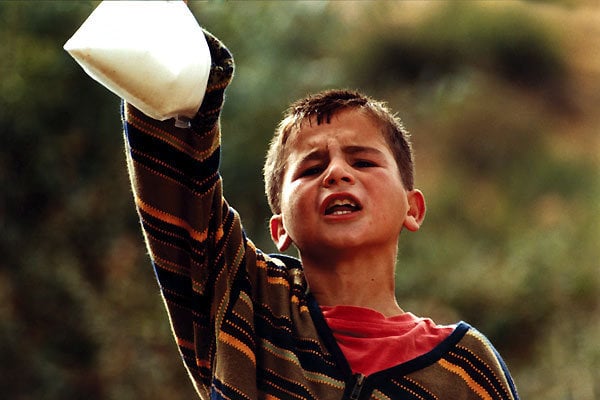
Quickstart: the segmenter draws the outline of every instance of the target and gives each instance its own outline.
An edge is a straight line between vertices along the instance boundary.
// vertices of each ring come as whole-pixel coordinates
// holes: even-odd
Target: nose
[[[323,187],[329,187],[343,183],[353,185],[355,182],[355,178],[352,171],[350,166],[345,163],[346,162],[336,160],[332,160],[330,164],[327,169],[323,179]]]

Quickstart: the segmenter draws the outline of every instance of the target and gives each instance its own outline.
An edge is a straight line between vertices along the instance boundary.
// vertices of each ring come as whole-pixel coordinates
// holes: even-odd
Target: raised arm
[[[128,165],[135,201],[146,243],[169,315],[178,346],[188,369],[196,381],[204,382],[208,386],[210,381],[212,356],[214,352],[216,327],[220,324],[219,315],[214,313],[214,302],[224,302],[231,270],[240,264],[244,246],[240,223],[236,213],[227,206],[222,196],[221,178],[218,172],[220,152],[220,130],[219,119],[225,91],[233,76],[234,64],[230,52],[212,35],[205,32],[213,60],[207,90],[202,104],[190,127],[185,129],[176,127],[173,120],[159,121],[151,119],[129,104],[124,102],[122,112]],[[207,387],[198,389],[202,394]]]

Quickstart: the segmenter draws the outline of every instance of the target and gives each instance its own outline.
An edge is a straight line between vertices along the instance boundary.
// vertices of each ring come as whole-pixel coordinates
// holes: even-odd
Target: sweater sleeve
[[[238,216],[223,199],[221,178],[218,171],[220,154],[220,128],[219,121],[225,90],[233,77],[234,65],[231,53],[214,37],[205,31],[211,53],[212,65],[207,88],[202,105],[188,128],[176,127],[173,120],[159,121],[151,119],[129,104],[124,103],[122,108],[127,162],[134,198],[144,237],[169,316],[174,336],[185,364],[200,394],[207,396],[212,372],[217,332],[222,331],[223,313],[231,296],[231,281],[237,279],[238,271],[245,264],[247,248],[254,248],[245,239]]]

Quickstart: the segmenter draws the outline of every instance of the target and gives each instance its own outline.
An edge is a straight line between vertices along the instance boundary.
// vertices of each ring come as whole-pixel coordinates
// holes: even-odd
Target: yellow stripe
[[[136,196],[136,204],[140,209],[158,219],[162,221],[179,227],[187,231],[190,236],[195,240],[199,242],[205,241],[207,237],[207,228],[203,231],[199,231],[195,229],[186,221],[173,215],[167,213],[159,210],[143,202],[140,198]]]
[[[391,400],[391,398],[385,395],[377,390],[374,390],[371,395],[373,397],[376,399],[381,400]]]
[[[456,374],[461,377],[472,390],[481,398],[485,400],[491,400],[492,398],[488,392],[480,385],[462,368],[443,359],[439,360],[440,365],[451,372]]]
[[[294,364],[298,366],[301,366],[300,362],[297,356],[293,352],[281,348],[276,346],[270,342],[265,339],[262,343],[262,347],[267,351],[279,358],[285,360]]]
[[[341,390],[343,390],[345,386],[345,382],[337,380],[328,376],[328,375],[310,372],[311,371],[305,371],[304,374],[308,380],[325,384]]]

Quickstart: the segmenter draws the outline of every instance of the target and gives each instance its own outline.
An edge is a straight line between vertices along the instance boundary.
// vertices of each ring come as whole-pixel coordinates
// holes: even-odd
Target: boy
[[[237,214],[223,199],[218,169],[220,145],[219,117],[226,88],[234,74],[231,54],[217,39],[206,33],[213,62],[205,98],[190,128],[177,128],[172,120],[160,122],[147,117],[128,103],[123,108],[128,164],[138,213],[178,347],[196,390],[203,399],[441,399],[517,399],[512,379],[499,355],[482,335],[465,323],[445,327],[402,311],[394,298],[394,268],[401,229],[418,230],[426,212],[423,195],[413,187],[411,148],[402,126],[384,106],[357,93],[345,91],[324,92],[293,104],[271,143],[265,169],[267,195],[274,214],[270,223],[271,235],[280,251],[295,245],[300,259],[263,253],[246,237]]]

